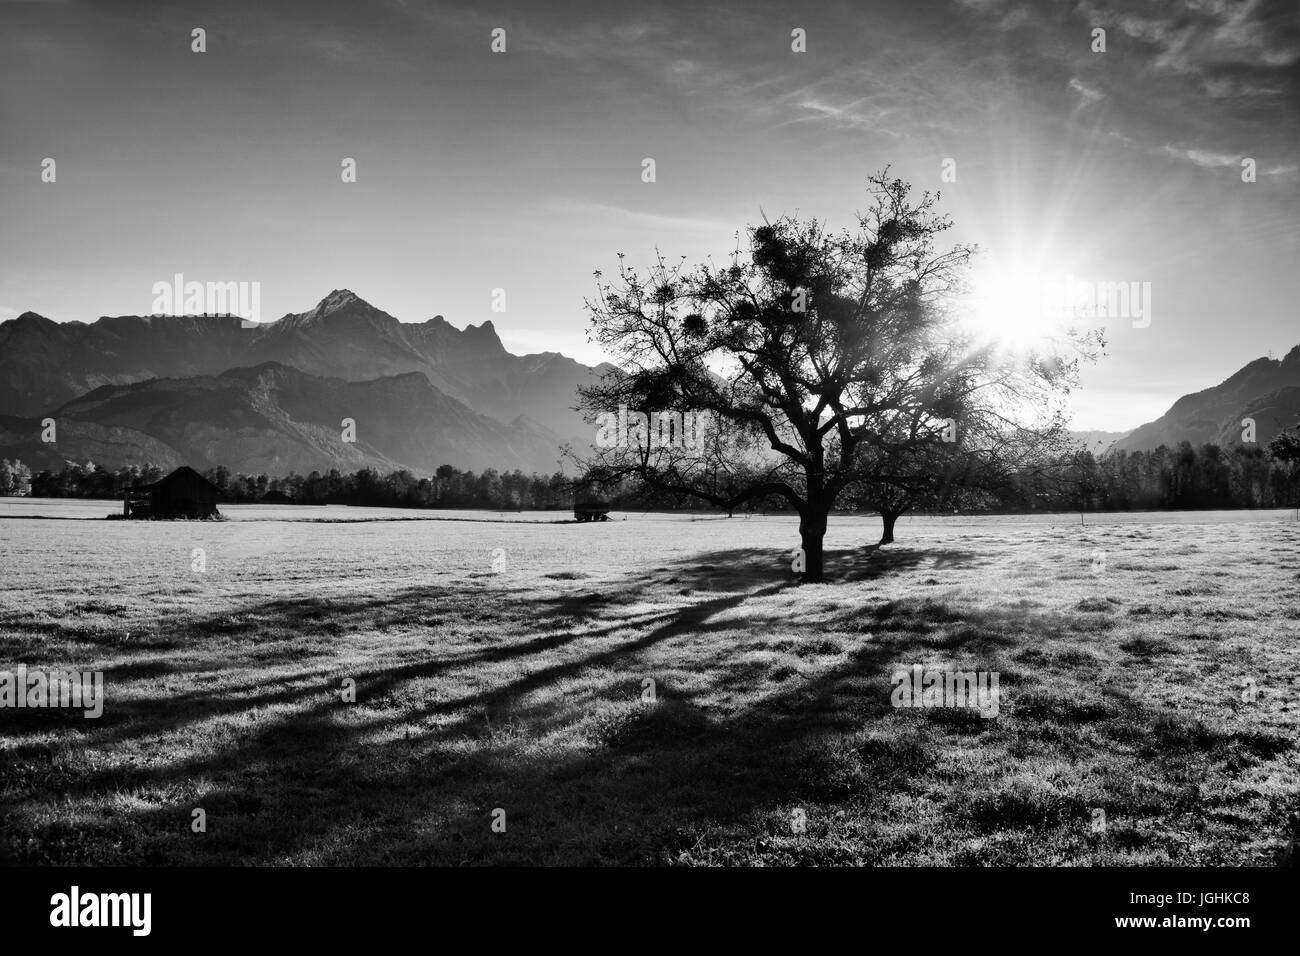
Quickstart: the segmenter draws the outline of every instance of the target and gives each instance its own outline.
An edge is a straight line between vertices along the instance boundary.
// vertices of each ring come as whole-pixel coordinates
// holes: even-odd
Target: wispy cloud
[[[1202,168],[1240,167],[1245,156],[1171,144],[1166,144],[1163,149],[1164,153]],[[1285,164],[1257,168],[1257,175],[1275,177],[1293,176],[1300,168],[1294,164]]]
[[[1197,148],[1180,147],[1168,143],[1164,148],[1166,153],[1179,159],[1185,160],[1203,168],[1213,168],[1235,166],[1241,165],[1242,157],[1223,153],[1217,153]]]
[[[1161,0],[1150,5],[1141,15],[1104,0],[1085,0],[1079,7],[1086,18],[1100,27],[1116,26],[1120,33],[1154,49],[1153,68],[1160,71],[1200,78],[1204,83],[1213,83],[1218,96],[1232,95],[1238,88],[1245,95],[1258,95],[1260,91],[1275,88],[1267,85],[1225,82],[1224,73],[1236,70],[1262,74],[1300,63],[1300,24],[1293,0],[1247,0],[1238,4],[1217,0]]]
[[[617,222],[619,226],[630,229],[679,230],[715,233],[720,231],[733,232],[736,224],[714,219],[673,215],[629,209],[615,205],[586,201],[558,200],[548,204],[550,209],[557,212],[578,217],[590,217]]]
[[[1094,104],[1105,98],[1105,94],[1075,77],[1071,79],[1068,86],[1070,90],[1078,95],[1080,108],[1085,108]]]

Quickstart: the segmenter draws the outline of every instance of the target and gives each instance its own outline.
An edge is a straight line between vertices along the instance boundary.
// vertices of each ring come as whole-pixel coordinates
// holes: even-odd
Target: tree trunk
[[[882,510],[880,512],[883,524],[883,531],[879,544],[884,545],[894,542],[894,529],[895,523],[901,512],[892,510]]]
[[[800,527],[801,547],[804,553],[805,566],[802,578],[803,583],[818,583],[824,580],[823,568],[824,564],[823,543],[827,525],[827,514],[820,509],[814,510],[810,508],[805,514],[801,515]]]

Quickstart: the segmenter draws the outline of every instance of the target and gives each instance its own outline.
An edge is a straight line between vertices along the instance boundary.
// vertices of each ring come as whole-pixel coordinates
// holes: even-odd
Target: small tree
[[[871,207],[854,232],[828,233],[819,223],[784,217],[748,230],[749,252],[727,267],[668,265],[661,257],[645,276],[622,263],[612,283],[597,273],[598,298],[587,303],[596,340],[614,357],[620,370],[581,390],[580,408],[601,425],[592,455],[571,454],[591,479],[614,482],[631,473],[651,485],[729,509],[759,497],[780,496],[798,513],[805,582],[823,580],[823,542],[829,513],[846,489],[865,483],[898,488],[934,456],[951,421],[1009,420],[1066,380],[1070,365],[1013,361],[989,347],[979,348],[961,331],[947,305],[961,289],[961,275],[973,250],[963,246],[936,253],[934,240],[952,224],[934,213],[935,195],[909,200],[910,186],[884,172],[870,178]],[[671,421],[676,415],[709,427],[675,432]]]
[[[913,426],[904,419],[897,423],[892,441],[878,442],[864,458],[854,490],[857,506],[877,510],[883,522],[879,545],[893,543],[896,518],[915,508],[932,513],[967,508],[986,508],[1020,503],[1026,478],[1041,477],[1070,443],[1064,413],[1060,408],[1034,415],[1031,422],[1013,420],[1005,414],[1005,401],[991,401],[972,387],[964,391],[954,410],[956,416],[940,423],[940,429]],[[981,378],[982,388],[1001,393],[1002,400],[1014,393],[1026,397],[1042,390],[1045,383],[1062,381],[1066,370],[1056,364],[1026,374],[1026,367],[1009,366],[996,375],[990,364]],[[928,412],[920,408],[913,410],[917,418],[929,418]],[[1038,359],[1028,359],[1027,368],[1033,370]]]

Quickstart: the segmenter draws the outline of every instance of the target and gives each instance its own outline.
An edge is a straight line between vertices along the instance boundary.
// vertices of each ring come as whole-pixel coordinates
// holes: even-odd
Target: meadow
[[[0,665],[104,671],[107,701],[98,720],[65,709],[0,709],[0,861],[11,864],[370,864],[1275,865],[1292,835],[1288,816],[1300,809],[1300,526],[1293,511],[901,518],[895,544],[876,549],[878,518],[833,516],[827,538],[829,583],[800,586],[790,566],[797,519],[616,513],[608,524],[575,524],[563,513],[515,514],[228,506],[226,522],[104,522],[114,502],[0,501]],[[914,665],[1000,673],[1000,712],[992,720],[962,708],[898,708],[891,704],[891,673]]]

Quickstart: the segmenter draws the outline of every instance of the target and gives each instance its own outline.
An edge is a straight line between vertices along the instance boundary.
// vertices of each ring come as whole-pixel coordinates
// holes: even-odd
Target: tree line
[[[1057,456],[1037,468],[1016,474],[998,491],[937,507],[921,502],[904,504],[901,510],[985,512],[1080,511],[1273,508],[1300,506],[1300,437],[1288,431],[1268,448],[1182,443],[1149,451],[1118,451],[1097,456],[1086,450]],[[626,508],[670,510],[701,507],[699,500],[629,475],[603,489],[587,489],[562,472],[546,475],[488,469],[478,473],[444,465],[426,477],[402,469],[384,475],[373,469],[275,476],[235,473],[223,465],[202,472],[219,490],[222,503],[252,503],[283,498],[302,504],[342,504],[387,507],[517,510],[568,509],[575,497],[600,497]],[[0,494],[56,498],[119,499],[126,488],[159,480],[166,473],[156,465],[122,467],[112,471],[91,462],[33,473],[21,462],[0,459]],[[726,510],[748,512],[792,511],[784,497],[775,493],[751,498]],[[880,510],[865,499],[849,494],[840,502],[839,511]]]
[[[406,469],[384,474],[368,468],[349,473],[336,470],[278,476],[239,474],[222,465],[201,473],[218,488],[222,503],[252,503],[285,499],[300,504],[336,504],[420,508],[471,508],[501,510],[540,510],[569,507],[572,503],[572,480],[560,472],[550,475],[524,474],[520,471],[500,472],[490,468],[478,473],[443,464],[432,475],[420,476]],[[153,483],[166,475],[157,465],[130,465],[111,470],[92,462],[66,464],[58,471],[44,470],[34,474],[20,462],[0,461],[0,494],[56,498],[85,498],[118,499],[132,485]]]
[[[1151,451],[1116,451],[1097,458],[1086,450],[1059,461],[1047,473],[1022,476],[1015,484],[1009,503],[1014,507],[1029,507],[1036,500],[1048,500],[1056,510],[1142,510],[1276,508],[1300,506],[1300,465],[1293,451],[1295,435],[1287,433],[1267,447],[1236,445],[1225,448],[1210,442],[1197,447],[1185,440],[1172,449],[1163,445]]]
[[[1117,451],[1096,456],[1088,449],[1056,455],[1007,476],[1002,486],[958,486],[947,497],[897,501],[898,513],[1013,513],[1086,511],[1261,509],[1300,507],[1300,455],[1285,453],[1285,442],[1300,446],[1299,433],[1287,432],[1269,448],[1241,445],[1224,448],[1212,443],[1195,447],[1185,440],[1173,448],[1162,445],[1151,451]],[[615,490],[615,497],[644,506],[670,509],[687,505],[693,497],[679,492],[668,492],[651,484],[627,479]],[[879,494],[855,494],[850,491],[842,497],[836,511],[882,511]],[[748,500],[734,510],[793,511],[781,495],[775,493]]]

